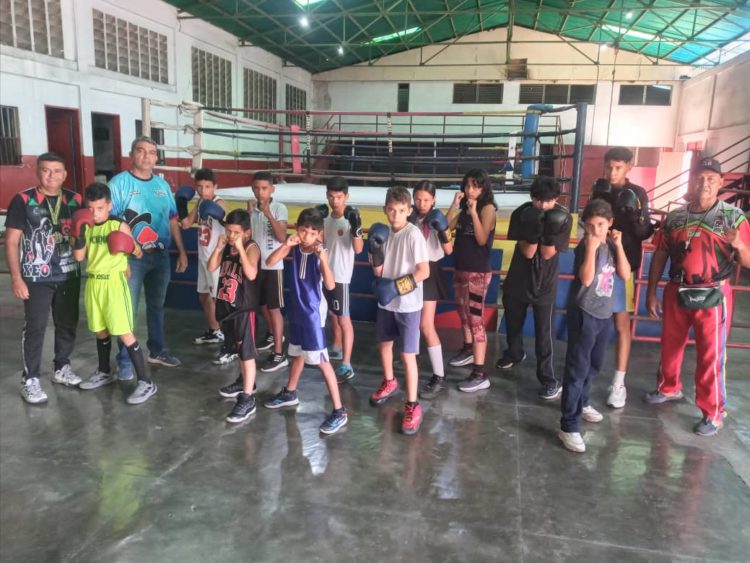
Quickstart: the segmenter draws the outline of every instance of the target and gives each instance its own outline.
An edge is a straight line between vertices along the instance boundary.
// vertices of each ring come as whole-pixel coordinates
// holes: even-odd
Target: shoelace
[[[412,406],[410,405],[406,405],[405,407],[404,418],[404,422],[408,424],[410,424],[412,421],[414,417],[416,409],[416,405]]]
[[[39,381],[35,378],[28,381],[27,386],[30,393],[31,394],[36,394],[41,392],[41,387]]]
[[[377,392],[377,394],[381,394],[385,392],[390,384],[390,380],[384,379],[381,383],[381,384]]]

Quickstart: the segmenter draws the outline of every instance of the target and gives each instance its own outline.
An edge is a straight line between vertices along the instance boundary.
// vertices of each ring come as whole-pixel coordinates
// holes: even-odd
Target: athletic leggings
[[[476,272],[454,271],[454,286],[457,311],[464,331],[470,331],[474,342],[486,342],[486,335],[483,319],[483,312],[484,302],[491,279],[491,272]]]

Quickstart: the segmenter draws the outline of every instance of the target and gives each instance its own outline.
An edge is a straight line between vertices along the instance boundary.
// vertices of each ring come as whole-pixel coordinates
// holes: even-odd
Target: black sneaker
[[[458,354],[449,360],[449,364],[452,366],[457,367],[465,366],[474,362],[474,358],[472,348],[471,346],[465,346]]]
[[[299,401],[296,390],[290,392],[285,386],[283,389],[264,404],[265,407],[271,409],[277,409],[283,407],[299,405]]]
[[[464,380],[458,384],[458,388],[460,391],[470,393],[489,388],[490,386],[490,382],[485,373],[472,371],[472,373]]]
[[[287,357],[283,354],[271,353],[261,368],[260,371],[265,373],[274,372],[284,367],[288,366],[289,363]]]
[[[223,332],[219,329],[214,330],[209,329],[200,336],[194,339],[193,343],[199,345],[205,344],[220,343],[224,343],[224,336]]]
[[[241,374],[237,379],[232,383],[219,389],[219,393],[222,397],[227,398],[235,398],[239,396],[243,391],[244,387]],[[253,391],[257,390],[257,385],[254,385]]]
[[[430,400],[434,398],[445,388],[445,377],[433,374],[429,382],[420,389],[418,393],[419,398]]]
[[[245,421],[256,412],[256,403],[254,395],[248,395],[244,393],[240,393],[237,398],[237,402],[227,417],[225,418],[226,422],[233,423],[239,423]]]
[[[504,356],[502,357],[496,362],[495,367],[499,369],[509,369],[526,359],[526,354],[524,353],[521,359],[516,361]]]
[[[541,388],[541,389],[538,393],[538,398],[550,401],[558,399],[562,394],[562,385],[558,384],[552,385],[547,385]]]
[[[273,348],[275,341],[274,336],[270,333],[266,333],[265,338],[261,342],[256,345],[256,351],[264,351]]]

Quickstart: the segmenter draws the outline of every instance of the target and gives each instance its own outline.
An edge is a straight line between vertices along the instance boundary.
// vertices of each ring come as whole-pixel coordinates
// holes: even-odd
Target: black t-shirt
[[[473,220],[467,210],[461,210],[456,226],[453,257],[455,270],[467,272],[491,272],[490,253],[493,245],[495,228],[494,223],[485,244],[480,246],[477,242],[475,235]],[[481,216],[482,209],[477,209],[477,213]]]
[[[542,305],[554,302],[556,297],[559,257],[559,253],[568,251],[572,220],[569,215],[566,227],[555,239],[554,246],[557,251],[554,256],[546,260],[541,257],[540,244],[535,255],[530,259],[526,258],[516,243],[510,266],[503,287],[504,294],[527,303],[532,303]],[[508,232],[508,240],[520,240],[519,231],[520,214],[533,203],[527,202],[515,210],[511,215]],[[568,212],[566,208],[556,203],[556,208]]]
[[[612,197],[616,199],[619,194],[627,189],[631,190],[637,195],[640,205],[636,218],[630,216],[621,209],[613,208],[614,217],[613,228],[621,231],[623,247],[633,272],[635,273],[642,263],[642,242],[651,236],[653,232],[649,216],[649,202],[647,193],[643,188],[628,181],[622,187],[612,186]]]
[[[72,214],[83,205],[80,195],[64,188],[59,196],[45,196],[36,186],[20,192],[13,197],[9,206],[6,219],[6,227],[22,231],[20,253],[21,274],[26,282],[60,282],[72,277],[78,277],[80,271],[78,262],[74,259],[69,241]]]

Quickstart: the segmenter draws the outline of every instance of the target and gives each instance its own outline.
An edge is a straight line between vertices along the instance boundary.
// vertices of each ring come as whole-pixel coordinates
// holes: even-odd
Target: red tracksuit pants
[[[663,319],[661,341],[661,357],[658,378],[658,390],[665,394],[670,394],[681,390],[680,373],[690,328],[694,330],[696,346],[697,363],[695,372],[696,404],[705,417],[715,421],[720,420],[724,412],[726,400],[725,378],[726,372],[726,345],[731,319],[733,302],[732,288],[728,283],[720,287],[725,297],[722,304],[713,308],[692,310],[679,306],[677,295],[678,284],[668,283],[665,288],[663,300]]]

